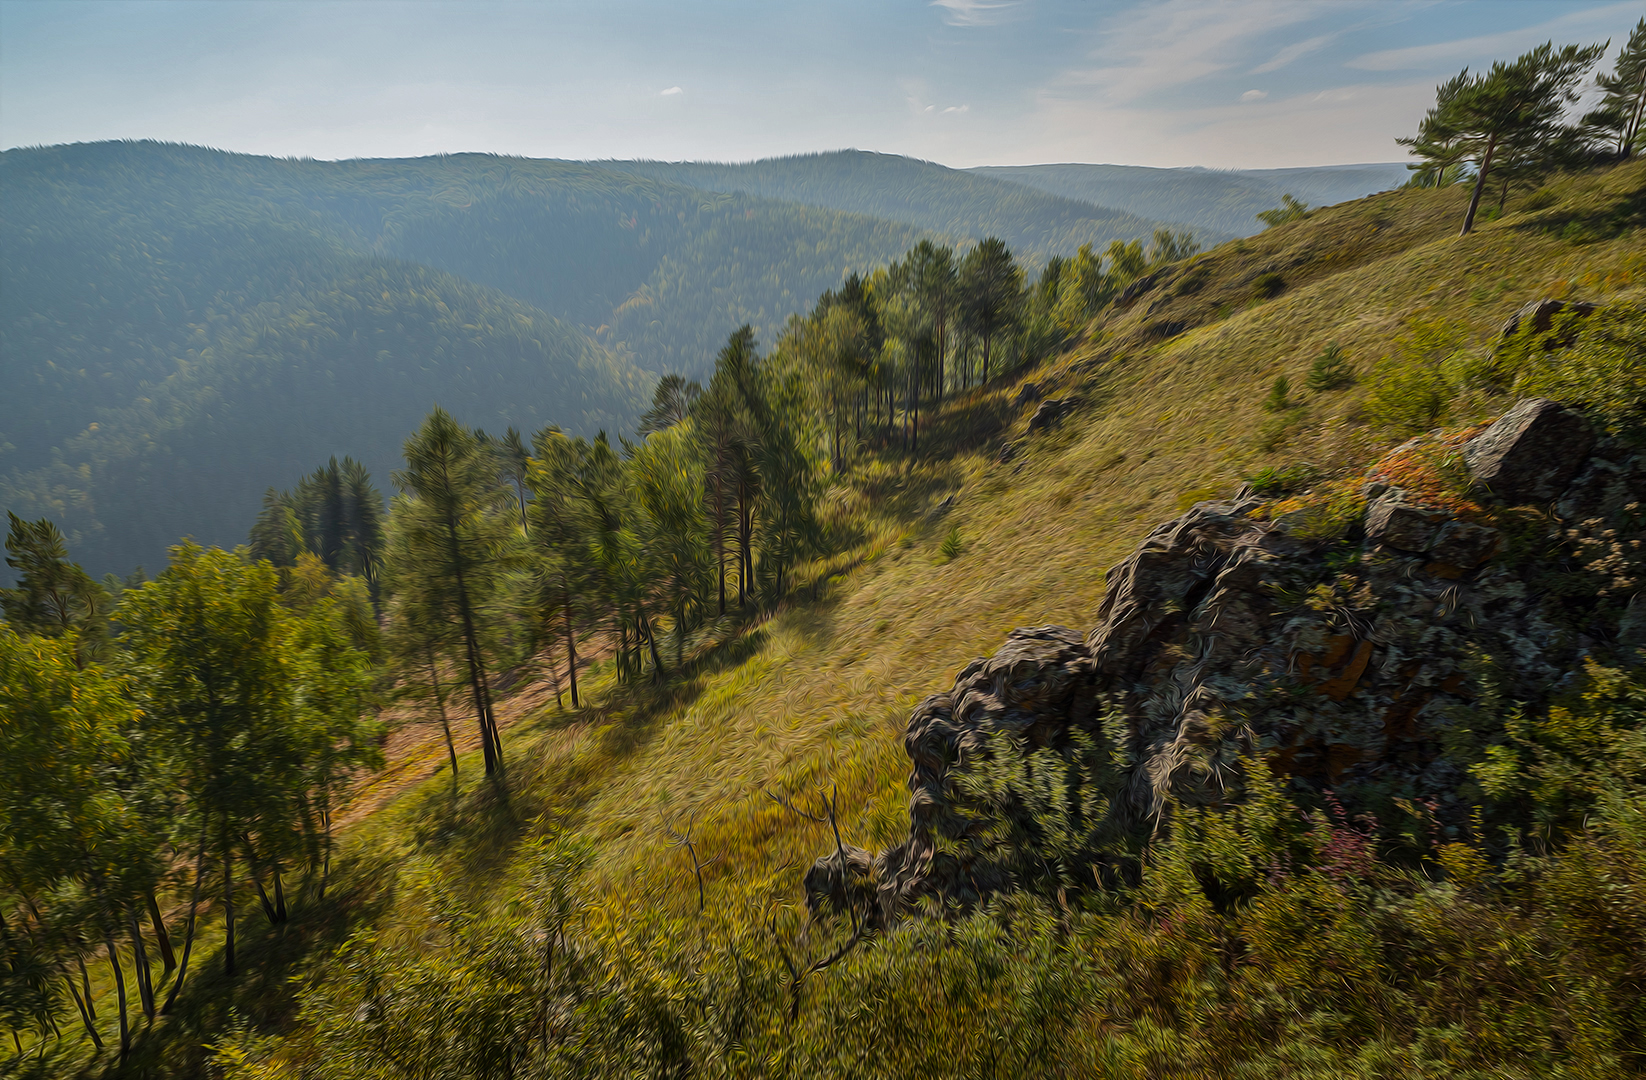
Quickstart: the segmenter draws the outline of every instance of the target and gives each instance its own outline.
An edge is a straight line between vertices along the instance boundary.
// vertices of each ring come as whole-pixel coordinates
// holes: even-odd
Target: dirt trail
[[[439,721],[425,707],[397,706],[381,713],[379,718],[388,726],[389,734],[383,749],[385,762],[383,770],[363,776],[347,793],[344,805],[333,818],[333,828],[339,831],[366,818],[408,789],[449,769],[449,759]],[[517,682],[494,703],[500,736],[507,748],[509,730],[522,720],[555,705],[554,681],[545,674],[536,679]],[[459,756],[480,749],[480,739],[472,708],[464,708],[468,698],[455,692],[446,703],[454,743]],[[588,656],[579,656],[579,669],[600,658],[606,650],[591,648]],[[464,763],[465,768],[480,768],[479,763]]]

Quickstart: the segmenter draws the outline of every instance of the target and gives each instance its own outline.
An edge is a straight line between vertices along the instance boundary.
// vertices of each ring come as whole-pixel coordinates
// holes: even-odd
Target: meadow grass
[[[792,597],[759,619],[729,619],[699,634],[687,666],[659,683],[621,684],[602,666],[585,679],[586,707],[572,712],[549,704],[508,729],[506,789],[481,780],[477,753],[465,753],[457,792],[443,773],[404,791],[344,832],[334,888],[311,929],[253,928],[261,914],[247,911],[248,969],[269,965],[233,986],[207,973],[184,995],[184,1013],[132,1060],[130,1075],[167,1075],[159,1062],[198,1064],[213,1028],[241,1014],[263,1030],[278,1030],[290,1015],[294,978],[323,970],[327,951],[349,927],[416,935],[428,913],[397,881],[431,864],[480,903],[504,903],[520,842],[552,831],[592,842],[590,930],[619,958],[645,948],[647,925],[698,918],[703,935],[746,933],[799,906],[801,873],[834,845],[828,829],[780,807],[773,794],[815,811],[820,788],[836,794],[842,838],[873,851],[900,841],[907,827],[903,727],[911,709],[1020,624],[1092,627],[1109,568],[1188,499],[1231,494],[1257,469],[1307,459],[1325,480],[1350,471],[1399,439],[1366,424],[1364,378],[1342,390],[1302,392],[1310,366],[1334,343],[1360,376],[1396,353],[1412,319],[1446,317],[1482,348],[1523,302],[1549,296],[1607,300],[1646,293],[1646,161],[1553,182],[1536,210],[1508,213],[1458,240],[1465,190],[1398,191],[1335,207],[1170,267],[1129,309],[1108,311],[1062,356],[952,399],[932,416],[920,456],[874,455],[841,479],[833,498],[858,521],[858,543],[811,568]],[[1080,399],[1061,423],[1030,435],[1016,388],[1031,377],[1046,395]],[[1287,376],[1301,404],[1276,428],[1262,401],[1277,377]],[[201,973],[216,971],[220,929],[207,918],[194,962]],[[1272,299],[1253,300],[1253,280],[1273,272],[1286,284]],[[105,1030],[113,1009],[103,984],[97,987]],[[962,551],[944,558],[948,536],[964,537]],[[1019,444],[1009,461],[998,460],[1003,442]],[[700,867],[707,911],[697,917]],[[1472,406],[1483,413],[1502,403],[1483,397]],[[679,840],[689,834],[699,867]],[[1196,287],[1174,290],[1191,273]]]

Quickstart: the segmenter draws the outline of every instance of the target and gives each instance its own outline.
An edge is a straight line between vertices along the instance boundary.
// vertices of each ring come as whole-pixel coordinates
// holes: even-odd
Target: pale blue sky
[[[1646,7],[1639,3],[1526,0],[881,0],[877,2],[542,2],[138,0],[0,0],[0,147],[118,138],[157,138],[259,153],[329,158],[485,151],[543,157],[738,160],[847,146],[912,155],[956,166],[1078,161],[1171,166],[1268,167],[1402,159],[1392,139],[1413,129],[1441,79],[1543,42],[1622,41]]]

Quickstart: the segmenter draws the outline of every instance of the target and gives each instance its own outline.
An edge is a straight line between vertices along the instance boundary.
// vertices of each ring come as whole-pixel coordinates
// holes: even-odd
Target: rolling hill
[[[981,167],[966,171],[981,176],[1010,181],[1066,198],[1115,207],[1138,216],[1186,221],[1197,233],[1248,236],[1263,228],[1254,215],[1280,205],[1283,194],[1290,194],[1312,205],[1331,205],[1399,186],[1411,175],[1402,163],[1260,170],[1226,171],[1197,168],[1163,169],[1103,164],[1053,164],[1007,167]]]
[[[27,517],[53,517],[69,536],[75,555],[98,573],[160,563],[165,547],[186,533],[205,543],[232,544],[243,538],[266,486],[283,486],[335,453],[359,458],[385,483],[406,432],[436,402],[473,425],[533,429],[553,422],[576,432],[629,428],[660,371],[702,374],[729,333],[747,321],[764,342],[847,272],[886,264],[924,236],[958,243],[998,234],[1026,261],[1149,234],[1163,223],[1007,180],[893,156],[845,151],[732,166],[533,160],[480,155],[333,162],[257,157],[182,145],[123,142],[9,150],[0,156],[0,375],[9,391],[0,410],[0,504]]]

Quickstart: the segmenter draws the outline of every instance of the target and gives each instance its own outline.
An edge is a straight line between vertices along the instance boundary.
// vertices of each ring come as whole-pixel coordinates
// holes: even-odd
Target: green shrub
[[[1293,402],[1290,397],[1291,387],[1289,379],[1283,375],[1276,378],[1267,397],[1262,404],[1264,410],[1271,413],[1281,413],[1297,407],[1297,403]]]
[[[1413,318],[1398,344],[1398,354],[1382,362],[1373,370],[1373,381],[1366,403],[1366,414],[1377,427],[1394,434],[1409,435],[1431,430],[1449,415],[1472,410],[1461,406],[1459,400],[1482,394],[1488,397],[1501,387],[1500,367],[1492,356],[1470,346],[1467,327],[1443,318]]]
[[[1313,363],[1305,379],[1305,385],[1310,391],[1321,392],[1344,389],[1354,382],[1353,368],[1339,345],[1335,342],[1328,345]]]
[[[1271,299],[1280,294],[1287,287],[1283,276],[1276,272],[1267,272],[1258,276],[1254,281],[1253,286],[1254,294],[1261,299]]]
[[[1271,497],[1288,494],[1304,489],[1320,476],[1319,468],[1308,462],[1299,462],[1284,466],[1264,468],[1251,476],[1245,478],[1245,482],[1258,496]]]
[[[1641,414],[1646,402],[1646,304],[1633,303],[1605,307],[1585,318],[1570,310],[1556,315],[1547,331],[1538,332],[1529,320],[1499,352],[1497,361],[1511,379],[1515,395],[1545,397],[1585,408],[1611,433],[1638,442],[1646,435],[1646,423]]]
[[[944,561],[951,561],[959,556],[963,550],[963,544],[958,526],[952,526],[940,545],[939,553]]]

